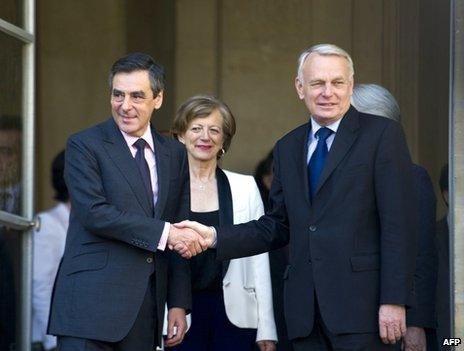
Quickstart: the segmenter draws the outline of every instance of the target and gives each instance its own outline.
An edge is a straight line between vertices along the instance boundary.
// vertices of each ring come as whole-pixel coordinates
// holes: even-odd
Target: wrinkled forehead
[[[325,77],[330,76],[333,78],[339,76],[345,78],[350,78],[350,68],[348,60],[343,56],[332,54],[325,54],[311,53],[306,59],[303,66],[303,72],[305,76],[309,75],[314,76],[323,76]]]
[[[115,90],[115,89],[120,91],[125,92],[143,91],[149,89],[151,89],[149,76],[148,71],[143,71],[139,71],[125,72],[119,72],[114,75],[112,82],[112,89]]]

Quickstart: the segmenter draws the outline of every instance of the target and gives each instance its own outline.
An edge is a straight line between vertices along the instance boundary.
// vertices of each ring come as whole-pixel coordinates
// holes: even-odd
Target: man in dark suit
[[[169,224],[186,217],[188,206],[188,166],[184,147],[178,142],[159,135],[150,123],[152,113],[162,106],[165,70],[148,55],[136,52],[120,59],[113,64],[110,75],[112,118],[70,137],[67,143],[65,177],[71,200],[70,221],[65,250],[55,284],[48,333],[58,335],[58,347],[60,351],[75,350],[152,350],[159,343],[166,299],[169,307],[168,345],[173,345],[181,341],[186,329],[185,313],[190,307],[190,280],[188,267],[183,259],[165,248],[181,242],[197,254],[201,249],[194,240],[199,236],[192,231],[182,231]]]
[[[351,59],[345,51],[333,45],[323,44],[308,49],[300,56],[298,74],[295,83],[299,98],[304,101],[311,117],[309,123],[295,129],[278,141],[274,149],[274,177],[270,193],[270,211],[258,220],[235,226],[209,228],[187,221],[178,225],[192,227],[203,235],[210,245],[216,245],[218,259],[225,259],[256,254],[289,244],[289,264],[285,273],[284,307],[288,333],[295,350],[390,350],[406,331],[405,310],[411,299],[415,256],[414,211],[412,200],[412,166],[404,136],[400,125],[383,117],[367,116],[350,105],[354,72]],[[185,249],[176,247],[181,254],[186,254]]]

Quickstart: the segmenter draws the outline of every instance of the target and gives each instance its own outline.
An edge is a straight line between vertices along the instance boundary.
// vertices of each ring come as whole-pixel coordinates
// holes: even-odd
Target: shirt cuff
[[[168,222],[166,222],[159,242],[157,248],[158,250],[163,251],[166,249],[166,246],[170,229],[171,224]]]
[[[209,227],[212,229],[213,233],[213,239],[212,243],[211,248],[216,248],[217,244],[217,231],[215,227],[213,226]]]
[[[44,350],[51,350],[57,347],[57,339],[55,336],[49,335],[45,335],[42,342]]]

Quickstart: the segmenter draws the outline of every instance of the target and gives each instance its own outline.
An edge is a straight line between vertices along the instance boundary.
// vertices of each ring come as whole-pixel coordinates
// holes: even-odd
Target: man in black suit
[[[169,224],[186,217],[189,196],[187,158],[182,144],[158,134],[150,123],[152,113],[162,106],[164,85],[164,69],[147,54],[135,53],[119,59],[113,64],[110,74],[112,118],[70,137],[67,143],[65,177],[71,200],[71,214],[65,250],[55,284],[48,333],[58,335],[58,347],[60,351],[77,350],[152,350],[159,343],[166,299],[168,304],[169,336],[167,344],[173,345],[181,341],[186,329],[185,313],[190,307],[190,279],[188,267],[183,259],[165,248],[178,243],[188,246],[191,252],[199,253],[201,249],[195,240],[199,236],[192,231],[182,231]]]
[[[295,129],[278,141],[274,149],[274,177],[270,193],[270,211],[258,220],[235,226],[210,228],[188,221],[179,224],[180,227],[189,226],[202,234],[210,245],[216,245],[218,259],[225,259],[256,254],[289,244],[289,264],[284,275],[285,284],[284,303],[288,333],[296,351],[307,350],[390,350],[406,331],[405,310],[411,299],[415,256],[414,211],[412,200],[412,166],[404,136],[400,125],[383,117],[367,116],[350,105],[354,73],[351,57],[343,50],[331,44],[321,44],[306,50],[300,57],[295,85],[299,98],[304,101],[310,115],[310,122]],[[188,254],[184,248],[176,247],[181,254]]]

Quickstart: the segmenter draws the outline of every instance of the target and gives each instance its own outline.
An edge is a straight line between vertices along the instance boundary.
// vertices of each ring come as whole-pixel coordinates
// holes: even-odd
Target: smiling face
[[[299,98],[304,101],[309,111],[316,122],[320,125],[324,126],[335,122],[344,116],[350,106],[350,98],[352,94],[353,86],[353,78],[350,74],[348,62],[344,57],[333,55],[327,55],[311,54],[306,60],[304,64],[302,77],[297,77],[295,81],[295,85]]]
[[[156,96],[152,96],[154,95],[150,85],[148,71],[135,71],[129,73],[119,72],[113,77],[111,96],[111,103],[112,115],[120,130],[132,136],[138,137],[142,136],[149,124],[153,111],[160,108],[163,100],[163,91]]]
[[[189,157],[195,160],[206,162],[216,160],[218,154],[223,146],[224,139],[223,122],[223,118],[218,110],[214,110],[211,114],[205,117],[198,117],[193,119],[189,124],[185,133],[179,136],[179,141],[185,144]]]

